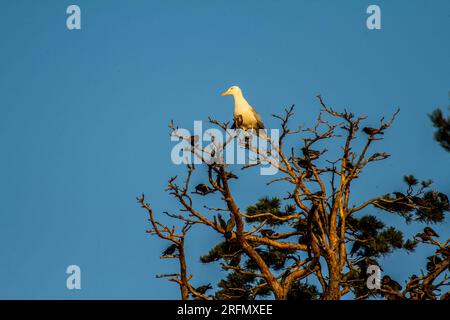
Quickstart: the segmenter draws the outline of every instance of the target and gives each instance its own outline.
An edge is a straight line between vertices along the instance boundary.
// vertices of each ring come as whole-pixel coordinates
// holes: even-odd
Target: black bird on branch
[[[213,288],[212,287],[211,284],[206,284],[208,285],[203,285],[195,289],[195,291],[196,291],[201,294],[203,295],[204,294],[209,290]]]
[[[216,190],[211,188],[207,185],[203,183],[196,185],[194,194],[195,193],[202,195],[207,195],[207,194],[215,192]]]
[[[354,165],[350,162],[349,161],[345,163],[345,169],[348,171],[350,171],[354,169]]]
[[[426,268],[428,272],[432,272],[436,269],[437,265],[438,265],[443,261],[439,256],[435,255],[434,255],[427,258],[428,262],[427,263]]]
[[[439,237],[439,235],[430,227],[425,227],[423,231],[423,233],[418,233],[413,237],[417,238],[419,238],[424,242],[432,240],[433,237]]]
[[[171,245],[164,250],[162,255],[164,256],[168,256],[173,255],[173,254],[178,247],[177,244],[173,244]]]
[[[241,260],[241,254],[235,254],[235,256],[230,260],[229,265],[234,267],[238,266]]]
[[[269,229],[262,229],[261,231],[260,229],[260,233],[263,237],[267,237],[269,238],[276,234],[273,230]]]
[[[221,227],[225,232],[226,230],[227,223],[226,225],[226,223],[223,219],[221,215],[222,214],[218,214],[218,220]]]
[[[239,177],[234,174],[230,172],[225,172],[225,175],[227,179],[239,179],[237,178]]]
[[[384,275],[381,282],[382,283],[382,287],[386,287],[392,290],[397,292],[401,290],[402,290],[402,286],[399,283],[392,279],[388,275]]]
[[[304,168],[308,168],[312,165],[311,164],[310,160],[304,157],[300,157],[299,159],[298,157],[297,163],[300,167]]]
[[[366,270],[369,266],[374,265],[379,267],[382,272],[383,270],[382,268],[376,260],[368,257],[364,257],[364,258],[358,261],[353,265],[358,266],[363,270]]]
[[[397,200],[402,200],[407,198],[406,195],[400,192],[393,192],[393,193],[395,196]]]
[[[377,134],[384,134],[380,129],[368,127],[365,127],[361,130],[365,133],[370,136],[373,136]]]
[[[425,227],[424,230],[424,232],[427,236],[432,237],[439,237],[439,235],[430,227]]]
[[[309,160],[314,160],[318,159],[321,153],[320,151],[314,150],[309,149],[305,147],[304,147],[300,150],[302,150],[304,156]]]
[[[312,169],[311,171],[312,165],[311,160],[314,160],[318,158],[318,155],[311,158],[309,156],[305,155],[305,157],[302,157],[298,158],[297,163],[299,166],[300,167],[305,169],[305,174],[304,178],[308,179],[312,177],[313,173]],[[305,149],[304,153],[308,153],[308,151],[306,151],[306,147],[301,150]],[[317,151],[313,151],[314,152],[319,152]],[[308,150],[311,151],[313,150]],[[320,156],[320,151],[319,154]]]
[[[324,192],[320,190],[321,191],[318,191],[314,193],[311,194],[311,195],[315,200],[319,200],[323,198],[324,194]]]
[[[235,220],[233,215],[232,214],[229,220],[228,220],[226,224],[225,233],[224,235],[226,240],[228,241],[231,237],[233,228],[234,228],[235,224]]]
[[[414,237],[414,238],[418,238],[422,240],[424,242],[430,241],[431,239],[432,238],[428,235],[424,233],[417,233]]]
[[[313,175],[313,171],[311,169],[307,168],[306,171],[306,173],[304,177],[307,179],[310,179]]]
[[[418,276],[416,274],[412,274],[410,278],[410,280],[414,280],[418,279]]]

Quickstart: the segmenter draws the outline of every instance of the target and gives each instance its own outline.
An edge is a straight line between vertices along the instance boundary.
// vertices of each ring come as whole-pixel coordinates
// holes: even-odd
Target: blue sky
[[[177,299],[179,295],[176,285],[155,278],[155,274],[175,269],[174,262],[157,259],[166,243],[147,236],[147,214],[135,203],[135,197],[144,191],[156,211],[176,210],[176,204],[164,191],[167,178],[183,170],[170,162],[171,144],[167,125],[172,118],[181,126],[191,128],[194,120],[206,120],[209,115],[222,120],[230,120],[232,112],[232,99],[220,97],[219,93],[233,84],[239,85],[270,128],[277,123],[269,116],[294,102],[297,106],[296,122],[311,125],[319,109],[315,96],[320,92],[333,107],[369,116],[369,125],[401,108],[398,119],[377,147],[393,155],[385,163],[375,165],[362,176],[354,193],[355,200],[401,188],[401,176],[410,173],[435,180],[435,188],[450,193],[449,155],[432,140],[432,128],[426,114],[438,106],[447,108],[450,85],[450,2],[445,0],[425,1],[185,1],[8,1],[0,2],[0,149],[0,298],[38,299],[59,298],[66,299],[87,298]],[[218,235],[200,228],[189,238],[187,251],[193,256],[189,271],[195,274],[193,285],[214,282],[222,275],[214,265],[199,265],[197,257],[207,250],[207,246],[220,240]],[[262,196],[283,191],[282,186],[267,188],[254,184],[260,178],[249,172],[232,186],[243,209]],[[403,281],[409,272],[417,272],[429,251],[422,249],[412,255],[400,253],[385,260],[384,267],[395,279]],[[82,273],[82,290],[67,291],[65,269],[70,264],[80,265]],[[382,11],[382,30],[371,31],[366,28],[366,9],[369,4],[379,4]],[[74,3],[81,7],[82,30],[70,31],[66,28],[66,7]],[[404,227],[402,220],[386,215],[388,222]],[[414,234],[420,227],[406,226],[406,235]],[[437,231],[446,234],[449,223],[435,227]],[[201,174],[193,182],[202,182]]]

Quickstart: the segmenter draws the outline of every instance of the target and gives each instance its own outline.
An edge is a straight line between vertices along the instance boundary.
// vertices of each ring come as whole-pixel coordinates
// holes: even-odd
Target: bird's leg
[[[256,147],[256,163],[258,163],[259,165],[260,161],[260,156],[259,152],[260,154],[259,148],[260,140],[259,138],[255,139],[257,140]],[[255,133],[258,138],[256,130]]]
[[[250,135],[249,135],[247,130],[244,130],[244,142],[245,140],[244,146],[246,149],[250,149]]]
[[[256,162],[254,163],[258,164],[260,163],[259,146],[259,139],[254,139],[256,135],[257,138],[257,131],[253,129],[249,129],[251,130],[248,133],[249,143],[248,147],[249,151],[249,158],[251,157],[250,156],[251,151],[255,149],[255,148],[251,148],[255,145],[256,149],[255,154],[256,152]],[[250,161],[250,159],[249,160],[249,163],[254,161]],[[255,143],[255,144],[252,143],[256,142]]]
[[[246,149],[250,149],[250,137],[246,135],[244,139],[245,139],[245,147]]]
[[[257,131],[259,133],[257,134],[258,140],[258,148],[260,147],[262,148],[262,152],[264,152],[264,156],[268,157],[269,159],[271,156],[271,151],[269,147],[270,145],[271,147],[271,141],[269,137],[262,128]],[[258,150],[258,158],[259,156],[259,148]]]

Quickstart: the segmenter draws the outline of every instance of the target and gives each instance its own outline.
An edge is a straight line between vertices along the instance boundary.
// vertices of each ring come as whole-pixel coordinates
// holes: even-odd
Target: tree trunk
[[[180,264],[181,284],[180,283],[181,299],[183,300],[187,300],[189,299],[189,295],[187,273],[187,269],[184,251],[184,239],[182,239],[182,240],[179,247],[179,258]]]
[[[331,259],[333,260],[327,262],[329,271],[329,281],[323,295],[323,300],[339,300],[340,298],[340,270],[339,265],[336,260],[337,259]]]

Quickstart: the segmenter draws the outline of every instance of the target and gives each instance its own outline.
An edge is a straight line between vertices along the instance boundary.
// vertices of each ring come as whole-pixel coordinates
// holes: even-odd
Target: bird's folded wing
[[[257,122],[257,128],[259,129],[263,129],[265,128],[261,118],[260,116],[252,106],[251,109],[251,110]]]

